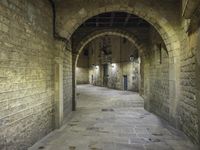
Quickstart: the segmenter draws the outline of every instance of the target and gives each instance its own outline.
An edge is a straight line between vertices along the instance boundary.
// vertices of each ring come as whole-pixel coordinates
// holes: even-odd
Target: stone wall
[[[73,34],[72,38],[72,46],[73,50],[79,51],[77,49],[77,48],[83,40],[84,39],[87,37],[92,35],[93,37],[93,34],[98,32],[98,33],[107,31],[114,32],[118,31],[118,33],[122,33],[127,35],[128,36],[133,36],[141,43],[142,41],[145,46],[146,46],[148,42],[149,38],[148,39],[149,32],[149,28],[147,27],[139,27],[141,26],[135,27],[123,27],[123,26],[119,28],[105,27],[97,27],[93,28],[89,27],[81,27],[76,30]]]
[[[137,92],[139,92],[139,79],[140,81],[139,72],[140,69],[139,64],[137,59],[135,62],[131,62],[115,63],[110,65],[109,68],[109,75],[108,86],[109,88],[113,88],[117,89],[124,90],[124,76],[127,76],[127,80],[128,82],[127,86],[127,90]]]
[[[76,77],[77,81],[76,79],[77,83],[78,84],[89,84],[89,70],[90,69],[86,68],[77,67],[76,70]]]
[[[200,50],[198,49],[199,41],[199,31],[195,31],[195,32],[189,34],[187,31],[188,27],[188,24],[186,20],[184,20],[182,26],[183,33],[182,40],[181,58],[180,83],[180,97],[177,109],[178,122],[181,129],[191,138],[193,142],[198,142],[199,140],[199,135],[198,137],[199,131],[198,126],[199,122],[198,117],[199,119],[198,112],[198,102],[199,98],[196,97],[196,93],[200,93],[197,90],[198,82],[196,82],[198,75],[196,77],[196,70],[198,67],[196,63],[199,59],[196,55],[197,50]]]
[[[124,90],[124,76],[127,76],[128,82],[127,90],[138,92],[139,88],[140,72],[139,74],[140,69],[139,67],[138,52],[137,48],[131,42],[124,38],[122,38],[118,36],[106,36],[108,43],[106,46],[112,54],[110,54],[111,63],[107,65],[107,78],[105,78],[104,73],[104,67],[102,67],[106,64],[103,56],[102,55],[100,59],[101,47],[102,42],[105,37],[101,37],[97,38],[90,43],[89,45],[90,51],[89,56],[89,60],[90,72],[89,70],[90,83],[95,85],[102,86],[106,86],[110,88]],[[135,61],[134,62],[130,62],[130,55],[134,55],[135,59]],[[93,79],[92,81],[92,77],[93,75]],[[94,65],[96,66],[91,66]]]
[[[198,140],[199,141],[196,141],[200,143],[200,91],[199,93],[200,89],[200,44],[197,45],[197,50],[196,54],[195,58],[196,56],[196,84],[197,82],[196,86],[197,84],[196,97],[197,101],[198,115],[198,138],[197,136]],[[200,41],[200,29],[199,27],[198,32],[197,40]]]
[[[55,75],[55,58],[59,57],[62,61],[63,71],[63,99],[64,119],[68,116],[71,111],[72,87],[72,57],[71,48],[64,48],[64,44],[54,40],[52,34],[52,11],[48,0],[1,0],[0,3],[0,149],[17,149],[24,150],[31,145],[46,135],[54,129],[56,113],[55,110]],[[198,29],[188,34],[188,27],[187,20],[183,20],[181,25],[181,18],[178,12],[180,5],[179,1],[175,1],[139,0],[115,0],[109,1],[105,0],[87,1],[77,0],[76,2],[72,1],[58,1],[57,8],[58,13],[57,22],[57,28],[60,34],[69,38],[77,28],[81,24],[88,18],[98,14],[110,11],[122,11],[135,14],[150,22],[159,32],[167,47],[167,51],[160,37],[152,31],[149,44],[142,39],[148,46],[148,50],[147,55],[141,57],[142,65],[142,94],[145,99],[145,108],[157,114],[170,121],[170,116],[172,112],[175,116],[175,123],[191,138],[193,142],[199,142],[200,136],[200,119],[199,70],[199,37],[200,31]],[[96,86],[102,84],[102,75],[100,72],[99,75],[94,77]],[[109,87],[117,87],[123,84],[113,85],[114,82],[109,82]],[[103,68],[99,67],[99,69],[93,68],[97,73]],[[180,38],[182,46],[180,51],[179,44]],[[179,52],[181,52],[180,59],[179,63]],[[159,51],[161,42],[161,53]],[[110,68],[112,71],[112,64]]]
[[[79,84],[89,84],[89,63],[88,50],[86,49],[84,49],[80,55],[78,59],[76,70],[76,83]]]
[[[127,90],[137,92],[139,92],[139,90],[140,74],[139,76],[140,66],[138,60],[134,61],[136,62],[129,62],[117,63],[113,63],[108,65],[108,81],[106,86],[108,87],[113,89],[124,90],[124,76],[127,76],[128,83],[127,88]],[[101,64],[99,67],[99,65],[96,67],[90,67],[89,76],[90,80],[90,84],[93,84],[99,86],[105,86],[104,83],[103,75],[103,67]],[[92,81],[92,77],[93,75],[93,79]]]
[[[60,17],[58,20],[59,30],[60,35],[68,35],[68,38],[71,38],[73,34],[81,24],[88,19],[96,15],[107,12],[112,12],[120,11],[130,13],[138,16],[144,19],[152,25],[157,30],[164,41],[166,45],[168,53],[169,59],[169,80],[168,78],[170,89],[171,89],[169,93],[170,110],[171,118],[175,118],[176,111],[176,107],[178,100],[180,96],[179,78],[180,70],[180,41],[179,37],[180,33],[181,8],[181,4],[179,0],[175,1],[168,1],[162,0],[164,1],[150,0],[149,1],[143,0],[125,0],[127,1],[115,0],[110,1],[104,0],[98,0],[94,3],[91,1],[84,2],[86,1],[77,0],[77,4],[71,1],[67,1],[64,3],[61,1],[57,3],[59,8],[58,13]],[[149,84],[146,85],[149,90]],[[77,5],[78,2],[81,5]],[[146,93],[150,92],[147,90]],[[167,107],[165,111],[167,111]]]
[[[143,70],[144,76],[143,80],[144,84],[144,89],[145,107],[146,109],[159,115],[168,120],[169,120],[170,111],[169,92],[169,58],[168,53],[163,42],[161,38],[156,31],[152,28],[152,30],[150,36],[150,43],[148,51],[146,57],[142,59],[142,63],[144,63]]]
[[[72,54],[70,49],[68,49],[64,51],[63,64],[63,102],[64,116],[65,121],[69,116],[72,110]]]
[[[65,1],[63,4],[63,1],[58,1],[58,13],[59,19],[58,17],[59,24],[58,22],[59,28],[59,33],[64,36],[64,35],[68,35],[69,38],[78,27],[80,25],[85,21],[91,17],[92,17],[101,13],[112,11],[123,11],[132,13],[141,17],[144,17],[144,19],[154,24],[158,22],[162,24],[167,28],[169,29],[167,25],[169,21],[174,27],[176,27],[179,20],[180,14],[176,12],[179,11],[180,3],[179,1],[167,1],[163,0],[158,2],[157,0],[151,0],[147,1],[145,0],[114,0],[110,1],[104,0],[96,0],[95,2],[90,0],[82,1],[84,0],[77,0],[76,2],[70,1]]]
[[[88,0],[87,2],[79,0],[80,6],[70,0],[64,4],[61,1],[57,3],[60,7],[59,11],[60,21],[60,34],[66,35],[70,38],[73,33],[78,27],[81,24],[87,19],[100,13],[112,11],[123,11],[135,14],[143,18],[152,24],[160,34],[166,45],[168,53],[168,59],[166,53],[165,55],[162,64],[154,60],[157,53],[153,47],[148,48],[153,50],[152,55],[143,57],[142,66],[142,78],[146,80],[142,84],[142,93],[146,99],[150,98],[150,101],[147,100],[144,107],[150,109],[156,108],[155,112],[166,119],[171,121],[175,125],[179,124],[185,133],[194,141],[199,140],[198,131],[197,110],[196,105],[199,100],[197,97],[199,89],[196,89],[196,82],[199,80],[193,76],[198,71],[195,60],[199,60],[196,56],[196,46],[189,46],[192,39],[196,39],[197,33],[190,35],[185,34],[186,30],[181,31],[181,10],[181,1],[166,1],[148,0],[150,1],[142,0],[125,0],[127,1],[115,0],[110,1],[104,0],[98,0],[95,2]],[[190,12],[194,12],[190,6],[188,6]],[[188,3],[194,3],[199,1],[188,1]],[[199,18],[199,14],[197,14],[196,19]],[[164,99],[160,98],[165,95]],[[183,46],[180,48],[180,43]],[[180,56],[180,51],[181,53],[181,59]],[[183,7],[187,9],[187,7]]]
[[[25,150],[34,143],[49,133],[54,129],[54,120],[55,116],[54,111],[55,104],[54,97],[54,74],[55,56],[58,55],[58,48],[61,47],[60,43],[55,42],[52,35],[52,11],[48,0],[33,0],[29,1],[23,0],[2,0],[0,3],[0,150]],[[69,102],[71,98],[71,60],[70,53],[66,53],[64,63],[64,89],[66,94],[64,99]]]

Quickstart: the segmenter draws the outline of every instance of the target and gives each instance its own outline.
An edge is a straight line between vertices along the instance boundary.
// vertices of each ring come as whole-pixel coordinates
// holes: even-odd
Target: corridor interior
[[[129,91],[121,91],[85,84],[77,87],[78,98],[77,99],[77,111],[72,114],[72,118],[60,129],[52,133],[36,144],[28,150],[36,150],[40,149],[49,150],[198,150],[198,147],[192,144],[189,140],[183,133],[169,125],[166,121],[155,115],[143,109],[144,102],[142,98],[136,93]]]
[[[0,0],[0,150],[35,150],[39,149],[50,150],[155,150],[200,150],[200,0]]]

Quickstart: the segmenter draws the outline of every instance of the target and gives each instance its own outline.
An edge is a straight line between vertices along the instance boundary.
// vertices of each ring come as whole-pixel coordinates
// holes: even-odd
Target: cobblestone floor
[[[72,119],[60,129],[53,132],[33,146],[30,150],[36,150],[40,149],[49,150],[196,150],[199,149],[191,143],[183,133],[173,128],[166,122],[153,114],[148,112],[143,109],[143,99],[136,93],[125,91],[120,91],[88,85],[78,86],[78,106],[77,111],[72,113]]]

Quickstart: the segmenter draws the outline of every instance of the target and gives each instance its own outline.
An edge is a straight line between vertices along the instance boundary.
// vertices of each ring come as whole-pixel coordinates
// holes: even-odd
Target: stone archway
[[[125,38],[135,45],[138,50],[139,50],[140,54],[145,52],[146,47],[138,40],[138,38],[131,33],[127,31],[120,29],[105,29],[101,30],[95,31],[86,36],[84,39],[83,38],[77,47],[76,46],[75,55],[74,53],[75,59],[72,61],[75,63],[75,67],[77,65],[77,61],[80,53],[81,53],[83,49],[88,43],[97,38],[102,36],[109,35],[119,36]]]
[[[73,103],[72,101],[73,106],[72,107],[74,111],[76,108],[76,73],[75,71],[77,64],[80,53],[81,53],[85,46],[93,40],[99,37],[105,36],[106,35],[110,35],[119,36],[125,38],[130,41],[133,45],[135,45],[139,52],[139,54],[140,56],[144,54],[146,50],[146,46],[138,40],[138,39],[134,34],[129,32],[125,30],[119,29],[105,29],[101,30],[98,30],[93,32],[88,35],[83,39],[81,40],[79,44],[75,49],[74,53],[73,54],[72,60],[73,68],[72,66],[73,78]]]
[[[170,69],[169,78],[169,89],[173,89],[169,91],[170,107],[171,105],[170,112],[171,121],[174,121],[176,116],[176,109],[179,97],[179,89],[180,91],[179,84],[179,80],[180,60],[179,56],[180,48],[180,43],[178,35],[178,33],[171,23],[154,8],[154,9],[150,7],[147,5],[137,4],[132,6],[127,3],[123,3],[125,4],[108,4],[104,6],[96,8],[91,8],[83,9],[85,8],[80,9],[77,13],[73,15],[66,21],[62,27],[62,31],[66,31],[62,34],[67,35],[68,40],[69,39],[70,39],[74,31],[84,22],[88,19],[99,14],[109,12],[118,12],[116,11],[124,12],[136,15],[140,17],[150,23],[158,32],[162,38],[166,46],[169,56],[170,63],[169,64],[169,71]],[[74,77],[73,80],[75,79]],[[175,123],[177,122],[172,122]]]
[[[130,6],[127,4],[115,4],[111,5],[107,5],[102,7],[97,8],[83,9],[85,8],[80,9],[77,13],[73,15],[65,21],[64,25],[62,25],[61,30],[61,31],[65,31],[61,34],[66,35],[68,39],[70,39],[75,30],[83,23],[88,19],[99,14],[103,13],[112,12],[116,12],[118,11],[136,15],[150,23],[158,32],[161,36],[163,40],[166,45],[170,57],[173,57],[178,55],[178,51],[176,50],[180,48],[180,42],[177,33],[173,27],[166,18],[154,10],[152,8],[145,5],[139,6],[139,4],[134,6]]]

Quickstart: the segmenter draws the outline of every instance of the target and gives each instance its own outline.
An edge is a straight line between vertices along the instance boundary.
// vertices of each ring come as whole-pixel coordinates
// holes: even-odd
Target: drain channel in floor
[[[161,140],[159,139],[153,139],[149,138],[148,140],[152,142],[161,142]]]
[[[45,147],[44,146],[40,146],[40,147],[37,148],[39,149],[44,149]]]
[[[85,129],[89,130],[93,130],[98,131],[101,129],[97,127],[89,127]]]
[[[106,109],[101,109],[101,111],[106,112],[113,112],[115,110],[111,108],[104,108]]]
[[[76,150],[76,147],[74,146],[69,146],[69,150]]]
[[[163,136],[163,134],[161,133],[154,133],[151,135],[158,136]]]
[[[68,125],[72,127],[75,126],[77,126],[77,124],[73,123],[69,123]]]

